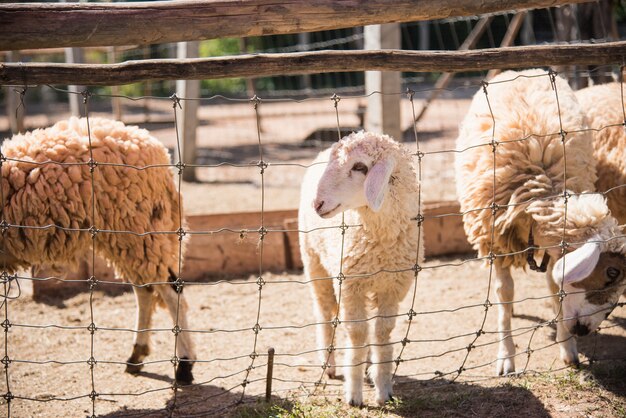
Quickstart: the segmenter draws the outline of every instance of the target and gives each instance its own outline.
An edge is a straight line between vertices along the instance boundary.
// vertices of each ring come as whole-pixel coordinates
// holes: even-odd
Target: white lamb
[[[624,288],[625,243],[617,221],[611,214],[602,195],[579,192],[595,192],[596,170],[591,137],[584,129],[584,116],[574,94],[565,80],[540,70],[529,70],[519,73],[510,71],[502,73],[491,81],[486,88],[488,96],[481,90],[475,95],[460,130],[457,146],[462,152],[457,154],[456,167],[457,192],[461,205],[465,229],[469,240],[483,257],[494,255],[495,287],[499,304],[498,328],[501,335],[496,371],[499,375],[514,372],[515,347],[511,333],[511,320],[514,288],[510,268],[525,267],[531,234],[537,247],[546,248],[549,261],[546,274],[551,293],[555,295],[555,309],[557,313],[557,340],[562,360],[567,364],[579,364],[575,336],[585,335],[594,330],[610,312]],[[563,238],[569,252],[564,258],[560,244]],[[561,306],[557,296],[562,286],[565,293]],[[494,154],[491,142],[493,136],[496,142]],[[565,134],[563,143],[560,133],[561,125]],[[574,194],[565,199],[564,190]]]
[[[192,365],[196,358],[187,320],[187,306],[177,279],[181,248],[177,231],[181,226],[181,207],[167,149],[145,130],[116,121],[99,118],[81,119],[72,117],[51,127],[17,135],[2,143],[1,183],[2,187],[2,221],[7,223],[0,238],[0,269],[12,272],[30,266],[73,266],[87,254],[93,243],[96,252],[113,264],[120,277],[133,283],[137,304],[136,334],[132,353],[127,362],[126,372],[137,373],[143,366],[143,360],[149,353],[151,317],[157,304],[165,304],[178,327],[177,355],[180,359],[175,375],[180,384],[192,383]]]
[[[383,404],[392,397],[393,347],[390,343],[390,334],[394,327],[400,301],[404,298],[414,280],[414,266],[423,259],[423,245],[418,245],[418,187],[410,156],[404,148],[388,136],[361,131],[351,134],[321,153],[306,173],[303,181],[299,214],[300,246],[306,276],[310,280],[315,312],[318,323],[318,344],[322,361],[329,357],[327,373],[331,377],[335,377],[335,363],[332,345],[333,323],[337,318],[346,328],[349,339],[345,365],[345,399],[351,405],[361,405],[363,401],[362,388],[368,351],[368,308],[375,311],[376,317],[371,341],[372,365],[370,372],[376,391],[376,403]],[[347,229],[343,238],[341,229],[342,211]]]

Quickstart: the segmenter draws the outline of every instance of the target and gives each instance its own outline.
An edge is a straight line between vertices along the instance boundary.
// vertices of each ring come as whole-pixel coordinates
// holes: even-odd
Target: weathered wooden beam
[[[377,24],[446,18],[452,16],[468,16],[502,11],[549,7],[569,3],[585,2],[589,0],[333,0],[206,0],[166,1],[127,3],[17,3],[0,5],[0,50],[12,50],[32,48],[102,46],[163,43],[229,37],[237,37],[308,32]]]
[[[172,59],[131,61],[115,64],[77,64],[73,65],[58,63],[0,63],[0,85],[66,84],[101,85],[119,85],[150,80],[208,79],[338,72],[363,71],[459,72],[482,70],[558,65],[590,65],[623,64],[626,60],[626,41],[598,44],[549,45],[465,51],[413,51],[391,50],[367,51],[323,51],[283,54],[264,54],[198,59],[176,60]]]

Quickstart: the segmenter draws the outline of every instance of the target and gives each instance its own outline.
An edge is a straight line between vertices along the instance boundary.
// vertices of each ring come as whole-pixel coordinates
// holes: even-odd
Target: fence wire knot
[[[348,225],[343,222],[342,222],[340,226],[339,227],[341,231],[342,235],[345,235],[345,233],[349,227],[348,226]]]
[[[552,69],[549,69],[548,72],[552,89],[555,90],[556,88],[556,82],[557,72]]]
[[[418,222],[417,223],[418,227],[422,225],[425,219],[425,217],[420,213],[413,219]]]
[[[342,284],[345,279],[345,275],[341,272],[337,275],[337,280],[340,286]]]
[[[175,166],[177,169],[177,174],[180,175],[182,174],[186,166],[186,164],[181,161],[178,161],[175,165]]]
[[[568,132],[562,129],[561,129],[559,133],[561,137],[561,142],[565,142],[567,134],[568,134]]]
[[[182,241],[184,236],[186,236],[186,231],[181,227],[176,230],[176,234],[178,235],[178,240],[181,241]]]
[[[7,391],[6,394],[3,395],[3,398],[8,402],[9,402],[14,399],[14,395],[9,391]]]
[[[417,274],[418,273],[422,271],[422,267],[418,264],[415,264],[412,268],[413,272]]]
[[[335,329],[341,322],[338,317],[335,317],[331,322],[331,324]]]
[[[413,96],[414,98],[415,91],[410,88],[407,87],[406,93],[410,101],[413,101]]]
[[[269,164],[262,160],[261,160],[256,164],[258,168],[259,167],[261,176],[263,174],[264,174],[265,171],[269,165]]]
[[[173,284],[175,288],[176,293],[180,294],[181,293],[182,293],[184,286],[184,281],[179,277],[177,277]]]
[[[8,330],[12,325],[7,317],[1,324],[2,328],[5,329],[5,332],[8,331]]]
[[[260,290],[266,283],[262,276],[259,276],[257,279],[256,284],[258,285],[259,289]]]
[[[488,299],[484,302],[483,306],[485,307],[485,310],[487,310],[491,307],[493,306],[489,299]]]
[[[6,369],[11,362],[10,358],[7,355],[0,360],[0,363],[4,365]]]
[[[492,139],[490,142],[490,144],[492,148],[492,152],[495,153],[496,153],[499,143],[496,139]]]
[[[401,342],[403,347],[404,347],[411,342],[408,338],[405,337]]]
[[[417,312],[415,312],[412,308],[408,310],[407,316],[408,314],[408,320],[410,321],[415,317],[417,316]]]
[[[496,256],[491,250],[487,256],[487,260],[488,259],[490,265],[493,264],[496,258]]]
[[[331,352],[335,351],[335,349],[334,344],[333,346],[332,344],[328,346],[326,350],[330,353],[333,353]]]
[[[561,302],[562,302],[565,297],[567,296],[567,292],[561,289],[557,294],[560,303]]]
[[[87,88],[80,93],[82,95],[83,99],[83,104],[87,104],[87,103],[89,99],[92,95],[92,94]]]
[[[3,219],[0,223],[0,230],[3,235],[7,232],[9,228],[9,224],[4,220]]]
[[[418,162],[422,162],[421,161],[425,155],[424,152],[418,150],[415,154],[418,158]]]
[[[172,329],[173,334],[176,336],[182,332],[182,330],[180,326],[179,325],[175,325]]]
[[[88,231],[89,231],[90,235],[91,235],[92,239],[95,239],[97,234],[99,233],[99,231],[95,226],[91,226]]]
[[[396,367],[398,367],[400,363],[404,361],[399,355],[394,361],[394,362],[396,365]]]
[[[90,357],[87,362],[88,365],[92,368],[93,368],[93,366],[97,363],[94,357]]]
[[[479,337],[480,337],[480,336],[485,334],[485,331],[482,329],[478,329],[480,330],[476,331],[476,336]]]
[[[258,107],[262,101],[260,97],[259,97],[255,94],[250,100],[250,101],[253,105],[254,109],[257,110],[258,108]]]
[[[266,234],[267,236],[268,230],[263,226],[261,226],[257,231],[259,234],[259,239],[262,241],[264,238]]]
[[[92,390],[89,396],[92,401],[96,399],[95,398],[99,396],[99,394],[93,390]]]
[[[182,109],[182,107],[180,101],[181,100],[176,93],[175,93],[171,95],[170,98],[173,102],[173,108],[176,108],[178,105],[178,108]]]
[[[483,80],[482,79],[481,84],[482,88],[485,95],[488,95],[487,88],[489,84],[487,81]]]
[[[332,97],[331,95],[331,99],[334,103],[334,107],[336,108],[337,107],[339,102],[341,99],[341,97],[335,93],[334,93]]]
[[[90,173],[93,173],[98,164],[97,162],[90,158],[87,163],[88,168],[89,166]]]
[[[171,359],[172,360],[170,360],[173,365],[176,366],[179,364],[180,360],[178,356],[174,355]]]
[[[0,284],[5,284],[10,282],[10,281],[16,277],[9,275],[9,273],[5,270],[3,270],[0,274]]]
[[[96,325],[92,321],[87,328],[87,329],[90,333],[91,334],[93,335],[97,329]]]
[[[497,203],[493,202],[491,205],[492,215],[495,216],[500,208],[500,207]]]
[[[87,278],[87,282],[89,285],[90,290],[92,290],[98,283],[98,281],[95,276],[90,276],[88,280]]]
[[[255,334],[258,334],[261,329],[262,329],[260,325],[257,322],[253,327],[252,329]]]

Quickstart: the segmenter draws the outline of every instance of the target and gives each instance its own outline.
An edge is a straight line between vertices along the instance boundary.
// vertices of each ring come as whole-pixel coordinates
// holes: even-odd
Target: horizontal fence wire
[[[81,162],[33,161],[1,154],[1,165],[15,163],[30,167],[80,167],[89,171],[91,186],[90,225],[73,229],[56,224],[24,225],[11,222],[4,191],[1,187],[3,252],[8,253],[7,238],[11,231],[45,232],[51,231],[90,236],[91,244],[88,253],[91,262],[88,277],[70,278],[56,274],[31,277],[8,269],[6,258],[0,278],[2,282],[4,397],[7,416],[14,416],[14,406],[27,407],[28,403],[62,402],[74,414],[79,401],[88,400],[90,416],[98,416],[110,400],[129,397],[137,399],[172,392],[165,409],[125,410],[124,416],[149,416],[157,411],[180,416],[218,415],[237,406],[252,405],[261,394],[268,354],[261,347],[270,340],[276,346],[274,380],[284,385],[272,393],[282,398],[303,399],[318,395],[341,396],[342,383],[326,376],[332,353],[343,354],[350,350],[386,346],[394,347],[393,373],[398,387],[417,386],[431,390],[458,380],[470,384],[493,381],[493,367],[505,359],[496,357],[496,348],[505,338],[528,338],[512,357],[518,360],[518,374],[530,376],[548,371],[557,372],[565,367],[531,363],[534,353],[558,350],[558,342],[535,342],[536,334],[547,332],[567,318],[560,309],[550,318],[533,318],[533,325],[515,326],[503,333],[487,323],[495,308],[564,299],[565,292],[561,285],[559,292],[520,297],[508,302],[493,301],[494,261],[530,251],[564,250],[584,242],[566,242],[567,200],[575,196],[596,194],[604,197],[626,185],[618,185],[602,192],[562,193],[505,204],[496,202],[497,149],[509,143],[522,142],[535,138],[563,137],[576,132],[598,133],[606,129],[626,128],[626,121],[565,132],[559,116],[560,131],[530,133],[514,140],[500,141],[496,136],[494,109],[490,109],[493,126],[489,137],[477,146],[455,149],[425,150],[417,122],[412,123],[412,142],[403,144],[412,154],[420,187],[417,213],[407,214],[422,236],[424,221],[484,211],[492,213],[489,252],[485,257],[470,256],[452,261],[444,259],[421,264],[419,243],[413,263],[402,269],[381,268],[364,274],[352,275],[343,271],[346,230],[359,230],[363,226],[347,224],[343,217],[328,230],[337,232],[339,276],[322,277],[284,276],[271,274],[266,267],[266,242],[269,236],[290,232],[306,235],[321,229],[279,228],[266,222],[266,176],[287,166],[304,170],[318,163],[271,161],[265,154],[269,141],[262,128],[263,107],[274,102],[305,106],[320,98],[278,99],[254,96],[245,100],[220,96],[206,98],[164,97],[137,97],[69,91],[50,86],[54,90],[81,96],[88,128],[89,160]],[[254,120],[253,138],[258,154],[250,163],[204,164],[181,160],[175,163],[139,165],[110,163],[94,159],[90,121],[92,117],[91,102],[114,98],[135,101],[147,99],[170,102],[174,122],[176,155],[182,156],[183,139],[179,135],[181,104],[193,100],[205,106],[223,102],[246,104]],[[192,229],[186,224],[184,210],[179,213],[175,230],[115,230],[98,223],[99,197],[95,186],[103,168],[148,172],[165,168],[172,171],[177,187],[178,206],[183,206],[183,175],[186,170],[198,168],[216,170],[224,168],[254,169],[259,178],[261,218],[255,227],[207,229]],[[491,205],[453,213],[425,216],[422,192],[429,187],[422,164],[437,155],[466,153],[480,146],[492,151],[493,193]],[[146,283],[122,282],[96,276],[97,241],[129,236],[143,239],[160,235],[177,237],[177,268],[172,277],[162,277]],[[257,248],[258,272],[249,278],[203,282],[186,281],[183,265],[185,247],[194,236],[252,236]],[[565,213],[560,245],[528,246],[517,252],[497,253],[494,247],[497,211],[558,199],[565,199]],[[176,287],[175,302],[171,309],[171,325],[140,328],[107,325],[110,321],[97,311],[105,294],[101,291],[103,285],[136,290]],[[406,309],[395,315],[372,314],[360,319],[344,319],[341,312],[343,287],[348,281],[406,272],[414,275]],[[79,284],[88,291],[87,306],[76,325],[33,321],[20,310],[26,284],[49,283],[60,285]],[[147,369],[163,366],[169,375],[150,388],[117,387],[115,391],[100,377],[102,369],[115,367],[119,372],[129,361],[108,355],[101,344],[122,344],[119,334],[130,334],[136,339],[149,332],[165,342],[153,349],[149,359],[142,359],[137,363]],[[423,275],[450,274],[471,262],[488,266],[484,293],[463,304],[449,304],[442,308],[421,308],[420,296],[429,291],[430,282]],[[277,322],[271,317],[282,311],[293,290],[317,281],[333,281],[337,290],[337,312],[330,322],[313,321],[312,315],[287,315],[290,319]],[[185,314],[204,315],[200,309],[187,308],[182,296],[200,292],[213,301],[236,289],[241,294],[255,294],[253,306],[245,306],[248,316],[242,321],[225,320],[210,309],[211,327],[185,326]],[[54,393],[55,387],[47,388],[49,395],[43,398],[16,379],[21,366],[44,367],[76,367],[88,375],[87,384],[73,394]],[[33,333],[81,333],[82,355],[65,358],[60,351],[48,351],[44,345],[32,353],[22,353],[23,341],[18,335]],[[341,331],[350,323],[369,323],[394,317],[398,333],[387,344],[368,343],[354,347],[346,345]],[[423,336],[419,321],[459,314],[477,313],[460,334]],[[232,335],[239,343],[215,354],[199,349],[201,355],[193,359],[181,358],[181,335],[193,338],[207,337],[216,341]],[[335,119],[336,141],[343,136],[342,103],[383,94],[377,92],[346,97],[335,94],[325,100]],[[189,388],[173,379],[182,363],[194,361],[194,372],[200,375],[189,387],[196,390],[211,389],[196,399],[187,392]],[[313,330],[325,324],[334,327],[330,347],[317,347]],[[414,122],[416,95],[435,89],[408,90],[387,95],[409,101]],[[489,88],[493,83],[481,81],[452,89],[484,93],[489,104]],[[298,344],[283,335],[274,341],[275,332],[293,333],[305,329],[309,340]],[[430,360],[449,358],[448,366],[425,371]],[[605,321],[591,339],[622,324]],[[611,360],[615,353],[600,359],[592,352],[582,364]],[[494,351],[488,359],[473,357],[474,352],[483,349]],[[557,103],[560,94],[554,82],[555,71],[542,76],[550,78]],[[601,244],[626,237],[622,235],[593,241]],[[568,294],[594,294],[605,290],[579,291]],[[28,88],[13,90],[23,100]],[[231,306],[220,314],[236,313],[237,306]],[[566,186],[567,161],[564,161],[563,181]],[[326,355],[326,361],[312,360],[321,353]],[[310,370],[306,378],[297,379],[298,373]],[[367,363],[343,365],[346,369]],[[621,308],[625,303],[619,302],[610,308]],[[580,317],[595,315],[594,311]],[[620,99],[623,104],[623,85]]]

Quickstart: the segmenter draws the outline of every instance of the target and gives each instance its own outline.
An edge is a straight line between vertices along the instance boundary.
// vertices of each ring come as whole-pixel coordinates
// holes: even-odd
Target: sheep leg
[[[127,361],[126,373],[137,374],[143,367],[142,361],[150,352],[150,330],[152,316],[154,309],[155,299],[153,293],[153,289],[149,287],[133,287],[137,305],[136,330],[132,354]]]
[[[392,379],[392,374],[394,365],[393,360],[393,345],[390,344],[390,337],[396,321],[396,316],[398,312],[398,303],[397,296],[392,294],[380,294],[377,296],[378,308],[378,316],[375,323],[374,344],[371,348],[372,360],[372,365],[370,369],[370,375],[374,384],[376,392],[376,403],[382,406],[393,397]]]
[[[317,345],[320,350],[318,353],[322,365],[326,365],[326,373],[330,379],[336,378],[335,354],[331,347],[333,338],[333,328],[330,322],[336,317],[338,310],[337,303],[333,287],[333,283],[331,278],[323,279],[325,277],[329,277],[328,273],[320,266],[316,269],[308,269],[307,277],[315,279],[311,283],[311,289],[313,300],[314,312],[317,323]]]
[[[364,321],[367,317],[366,304],[366,299],[365,295],[358,293],[354,293],[349,289],[345,288],[341,304],[342,317],[347,331],[349,342],[345,357],[344,369],[345,381],[344,387],[345,391],[345,399],[347,403],[353,406],[360,406],[363,402],[363,397],[362,393],[365,367],[368,353],[368,348],[364,347],[367,340],[368,328],[368,324]]]
[[[579,362],[576,337],[570,334],[563,321],[562,309],[558,296],[553,296],[553,309],[556,315],[556,342],[559,344],[560,356],[564,364],[578,366]],[[560,292],[560,287],[553,281],[552,272],[553,263],[551,263],[546,272],[546,276],[551,294],[556,295]]]
[[[514,284],[509,267],[504,268],[500,259],[494,260],[495,270],[495,288],[499,304],[498,307],[498,330],[500,334],[500,339],[496,369],[497,375],[504,375],[515,372],[515,364],[514,360],[515,352],[515,347],[511,331],[512,303],[514,296]]]
[[[178,294],[170,285],[159,285],[155,286],[159,294],[165,303],[170,314],[175,324],[177,323],[179,330],[176,342],[176,351],[179,361],[176,371],[176,381],[180,384],[191,384],[193,377],[192,373],[193,361],[196,357],[192,341],[190,335],[187,331],[189,327],[187,320],[187,314],[188,308],[183,293]]]

